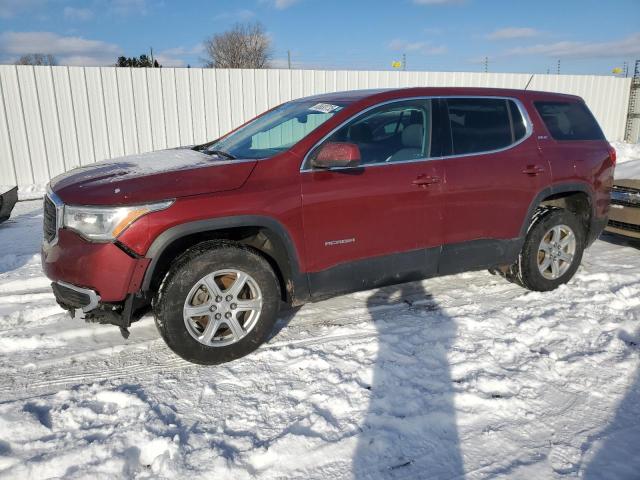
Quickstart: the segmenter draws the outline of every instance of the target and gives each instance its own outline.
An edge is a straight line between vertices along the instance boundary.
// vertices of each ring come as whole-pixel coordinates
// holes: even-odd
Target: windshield
[[[346,104],[342,102],[325,103],[316,101],[292,101],[284,104],[274,109],[220,140],[207,146],[204,152],[212,154],[216,153],[231,158],[255,159],[262,158],[268,158],[287,150],[342,109]]]

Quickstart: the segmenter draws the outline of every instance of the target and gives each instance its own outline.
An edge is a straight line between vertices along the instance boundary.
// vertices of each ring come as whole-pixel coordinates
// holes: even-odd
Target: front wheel
[[[527,234],[523,248],[517,262],[511,266],[506,275],[508,279],[515,282],[528,289],[536,291],[547,291],[552,290],[565,283],[569,282],[579,268],[585,246],[585,235],[584,228],[577,216],[567,210],[555,208],[544,208],[538,212]]]
[[[164,340],[173,351],[186,360],[202,364],[217,364],[236,359],[250,353],[267,339],[277,319],[280,301],[279,282],[273,270],[267,261],[252,249],[231,243],[211,241],[196,245],[178,258],[163,282],[154,303],[154,313],[157,327]]]

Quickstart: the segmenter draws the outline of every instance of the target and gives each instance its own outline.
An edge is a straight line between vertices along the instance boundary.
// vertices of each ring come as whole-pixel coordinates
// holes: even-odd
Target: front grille
[[[55,237],[57,233],[57,212],[56,207],[52,200],[47,196],[45,194],[43,209],[44,213],[43,222],[43,230],[44,238],[47,242],[51,242]]]
[[[629,201],[625,199],[620,199],[612,198],[610,203],[613,205],[618,205],[627,207],[631,207],[640,208],[640,201],[637,202]]]
[[[618,186],[616,185],[612,188],[611,195],[611,204],[624,206],[629,207],[633,207],[640,208],[640,190],[634,188]]]
[[[632,224],[613,220],[609,220],[608,225],[615,228],[637,232],[640,232],[640,225]]]
[[[52,287],[56,300],[62,307],[67,309],[72,308],[80,308],[89,305],[91,301],[90,296],[54,282],[52,283]]]
[[[626,187],[618,185],[614,185],[612,188],[613,191],[617,191],[635,194],[640,194],[640,189],[638,189],[630,187]]]

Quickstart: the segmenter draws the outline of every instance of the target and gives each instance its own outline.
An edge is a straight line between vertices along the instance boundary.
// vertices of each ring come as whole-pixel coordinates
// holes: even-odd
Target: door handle
[[[421,175],[412,181],[413,185],[417,186],[426,187],[430,185],[440,183],[441,179],[437,176],[425,175]]]
[[[531,176],[536,176],[540,174],[545,172],[545,168],[539,165],[527,165],[522,171],[522,173]]]

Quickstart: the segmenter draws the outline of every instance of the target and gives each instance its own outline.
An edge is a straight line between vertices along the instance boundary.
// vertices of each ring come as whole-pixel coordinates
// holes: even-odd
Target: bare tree
[[[50,54],[36,53],[31,54],[26,54],[21,56],[15,63],[17,65],[38,65],[53,66],[57,65],[57,60],[54,55]]]
[[[204,41],[205,55],[204,61],[206,67],[213,68],[268,68],[271,55],[271,41],[261,23],[235,24],[231,30],[211,36]]]

